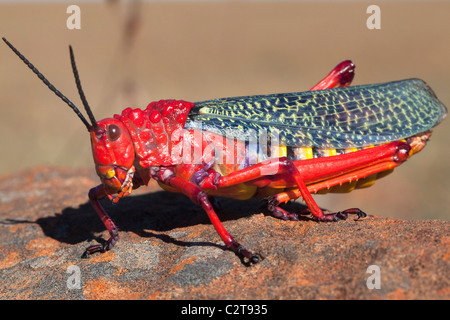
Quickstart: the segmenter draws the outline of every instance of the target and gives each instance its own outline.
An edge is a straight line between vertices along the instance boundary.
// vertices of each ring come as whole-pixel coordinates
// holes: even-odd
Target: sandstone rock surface
[[[239,201],[220,199],[221,209],[219,216],[230,233],[248,248],[261,253],[265,259],[258,264],[250,267],[245,267],[232,252],[226,250],[204,212],[182,195],[163,192],[155,185],[137,190],[135,194],[121,200],[116,206],[104,201],[105,207],[120,229],[120,239],[114,250],[88,259],[80,259],[85,247],[108,235],[88,201],[86,192],[99,181],[90,170],[41,167],[0,178],[0,299],[450,299],[450,222],[437,220],[406,221],[371,216],[359,221],[349,220],[336,223],[318,223],[307,218],[299,222],[280,221],[268,215],[259,200]],[[380,289],[368,289],[367,282],[375,283],[368,269],[372,265],[378,266],[380,273]],[[294,203],[294,209],[301,209],[301,205]]]

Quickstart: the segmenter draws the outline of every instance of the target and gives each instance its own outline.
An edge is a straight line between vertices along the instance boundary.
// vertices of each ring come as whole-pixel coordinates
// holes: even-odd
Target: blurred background
[[[376,83],[415,77],[425,80],[445,105],[450,106],[450,3],[427,1],[399,1],[377,2],[381,12],[380,29],[368,29],[366,22],[372,16],[365,11],[374,2],[360,1],[285,1],[104,1],[0,1],[0,34],[11,42],[62,92],[78,106],[82,108],[74,81],[69,60],[68,44],[73,46],[84,90],[97,120],[112,116],[127,107],[145,108],[150,101],[172,98],[195,101],[224,97],[308,90],[342,60],[351,59],[357,66],[354,84]],[[41,83],[5,45],[0,43],[0,177],[16,174],[25,169],[42,165],[89,167],[94,171],[89,139],[85,127],[71,110]],[[333,211],[359,206],[369,214],[408,219],[450,219],[450,173],[449,160],[450,118],[435,129],[428,147],[390,175],[378,181],[370,188],[345,194],[316,196],[318,204]],[[80,6],[80,29],[68,29],[67,22],[73,13],[66,13],[71,3]]]

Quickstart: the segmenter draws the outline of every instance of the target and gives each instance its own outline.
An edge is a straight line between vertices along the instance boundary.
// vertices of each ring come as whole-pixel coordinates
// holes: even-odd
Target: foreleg
[[[109,250],[113,248],[119,237],[118,229],[112,220],[104,209],[100,204],[99,200],[103,198],[107,195],[103,185],[98,186],[93,188],[89,191],[89,196],[90,202],[93,207],[108,231],[110,235],[110,237],[104,244],[92,245],[88,247],[85,251],[82,256],[84,258],[93,253],[98,252],[104,252]]]

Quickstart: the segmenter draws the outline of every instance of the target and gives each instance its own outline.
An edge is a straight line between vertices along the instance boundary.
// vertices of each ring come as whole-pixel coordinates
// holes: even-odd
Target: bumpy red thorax
[[[163,100],[150,103],[145,110],[128,108],[124,109],[121,115],[114,115],[114,118],[123,122],[128,129],[132,138],[137,156],[139,157],[139,164],[144,168],[152,166],[165,166],[174,165],[178,163],[180,159],[182,150],[183,130],[189,111],[195,105],[189,102],[176,100]]]

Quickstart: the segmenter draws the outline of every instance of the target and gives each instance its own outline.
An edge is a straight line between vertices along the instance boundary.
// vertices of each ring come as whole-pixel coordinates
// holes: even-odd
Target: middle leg
[[[220,221],[214,210],[213,206],[209,200],[207,193],[198,186],[180,177],[172,176],[165,179],[163,182],[188,196],[194,203],[201,205],[206,212],[216,230],[227,247],[240,257],[244,264],[255,264],[259,262],[260,258],[257,254],[254,254],[246,249],[246,248],[235,240],[227,231]]]

